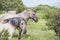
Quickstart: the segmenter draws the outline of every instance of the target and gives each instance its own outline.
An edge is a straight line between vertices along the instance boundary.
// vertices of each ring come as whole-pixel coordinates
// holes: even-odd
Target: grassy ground
[[[46,21],[43,19],[39,19],[39,22],[37,23],[32,22],[32,21],[28,23],[27,28],[27,34],[26,35],[22,35],[21,40],[60,40],[59,37],[56,36],[53,30],[48,30],[48,27],[44,24],[46,24]],[[16,37],[13,37],[12,40],[17,40],[17,31],[16,30],[15,35]]]

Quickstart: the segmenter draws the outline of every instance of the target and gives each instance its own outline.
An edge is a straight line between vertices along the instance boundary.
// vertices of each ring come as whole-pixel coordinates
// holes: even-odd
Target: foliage
[[[24,10],[25,9],[27,8],[23,5],[22,0],[0,0],[0,10],[7,10],[5,11],[12,10],[17,10],[15,11],[20,12]]]
[[[59,37],[60,35],[60,11],[59,9],[55,15],[54,15],[52,23],[53,23],[54,29],[54,30]]]
[[[60,14],[60,8],[57,8],[46,5],[40,5],[34,8],[37,12],[39,14],[37,14],[39,19],[44,19],[48,22],[45,24],[49,27],[47,28],[50,29],[51,31],[51,29],[55,31],[58,35],[60,35],[60,25],[59,24],[60,20],[59,22],[60,18],[59,20]],[[57,26],[58,24],[59,26]]]
[[[8,40],[9,34],[7,31],[8,30],[2,30],[0,33],[0,40]]]

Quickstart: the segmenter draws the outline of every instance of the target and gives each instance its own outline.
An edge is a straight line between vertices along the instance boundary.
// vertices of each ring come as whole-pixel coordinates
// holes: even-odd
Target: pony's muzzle
[[[36,16],[34,19],[33,17],[34,22],[38,22],[38,18]]]

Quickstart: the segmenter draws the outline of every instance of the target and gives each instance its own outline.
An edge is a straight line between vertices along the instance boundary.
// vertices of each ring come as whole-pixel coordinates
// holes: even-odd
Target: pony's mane
[[[32,10],[33,9],[29,9],[22,11],[22,13],[25,13]]]

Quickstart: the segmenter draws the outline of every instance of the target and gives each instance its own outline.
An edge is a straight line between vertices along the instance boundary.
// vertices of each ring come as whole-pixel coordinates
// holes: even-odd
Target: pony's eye
[[[33,15],[35,15],[34,13]]]

